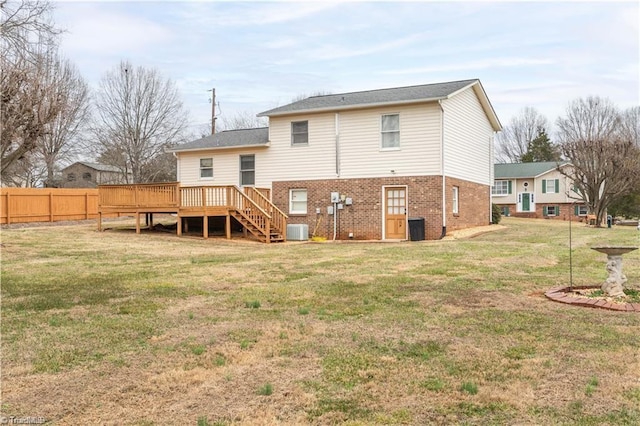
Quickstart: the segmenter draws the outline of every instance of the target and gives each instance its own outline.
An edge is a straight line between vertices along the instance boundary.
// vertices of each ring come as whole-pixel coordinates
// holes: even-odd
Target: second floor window
[[[308,121],[300,121],[296,122],[291,122],[291,142],[293,146],[300,145],[308,145],[309,140],[308,135]]]
[[[542,181],[542,192],[545,193],[559,193],[559,179],[546,179]]]
[[[213,159],[211,158],[201,158],[200,161],[200,178],[212,178],[213,176]]]
[[[382,115],[381,120],[381,149],[396,148],[400,148],[400,131],[399,114],[390,114],[388,115]]]
[[[255,155],[240,155],[240,186],[250,186],[255,185]]]

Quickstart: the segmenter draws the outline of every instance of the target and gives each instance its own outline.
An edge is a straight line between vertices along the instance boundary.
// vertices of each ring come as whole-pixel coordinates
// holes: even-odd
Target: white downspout
[[[339,113],[335,113],[335,159],[336,165],[335,163],[336,171],[336,176],[340,178],[340,144],[339,146],[340,138],[340,133],[339,124],[340,126],[339,117]]]
[[[440,128],[441,144],[441,161],[442,183],[442,233],[440,239],[444,238],[446,234],[446,188],[445,165],[445,159],[444,152],[445,148],[444,133],[444,109],[441,100],[437,100],[441,110],[441,124]]]

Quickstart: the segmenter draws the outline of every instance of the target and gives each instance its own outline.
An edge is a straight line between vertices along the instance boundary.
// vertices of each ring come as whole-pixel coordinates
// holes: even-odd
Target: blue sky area
[[[94,89],[105,71],[113,69],[123,58],[138,66],[153,67],[177,83],[194,131],[207,125],[211,112],[208,90],[215,86],[222,118],[241,113],[255,114],[289,102],[298,95],[321,92],[337,93],[477,78],[481,81],[503,125],[524,106],[534,106],[552,122],[563,113],[569,100],[590,95],[608,97],[622,109],[640,104],[640,10],[638,1],[614,2],[370,2],[335,2],[123,1],[119,2],[55,1],[54,21],[66,30],[61,47],[64,55],[75,63]]]

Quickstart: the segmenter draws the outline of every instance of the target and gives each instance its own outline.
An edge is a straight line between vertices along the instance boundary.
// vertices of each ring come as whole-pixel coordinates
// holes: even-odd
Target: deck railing
[[[217,207],[237,211],[244,219],[250,223],[269,240],[272,228],[276,230],[286,238],[286,226],[287,216],[267,199],[263,193],[253,188],[245,188],[245,194],[237,186],[210,186],[182,187],[177,183],[163,183],[161,184],[103,185],[99,187],[99,209],[125,210],[130,209],[143,210],[148,207],[156,210],[160,208],[170,208],[178,210],[182,208],[199,210],[204,209],[201,213],[206,215],[207,207]]]
[[[98,187],[99,191],[99,206],[105,208],[161,208],[165,207],[170,208],[176,208],[180,206],[178,195],[179,183],[148,184],[112,185],[102,185]]]

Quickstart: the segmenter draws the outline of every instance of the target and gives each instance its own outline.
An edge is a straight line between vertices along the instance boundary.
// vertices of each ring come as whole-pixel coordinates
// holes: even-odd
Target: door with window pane
[[[384,189],[385,197],[385,239],[406,239],[407,236],[406,231],[407,216],[406,215],[406,206],[407,202],[406,197],[406,187],[388,187]]]

